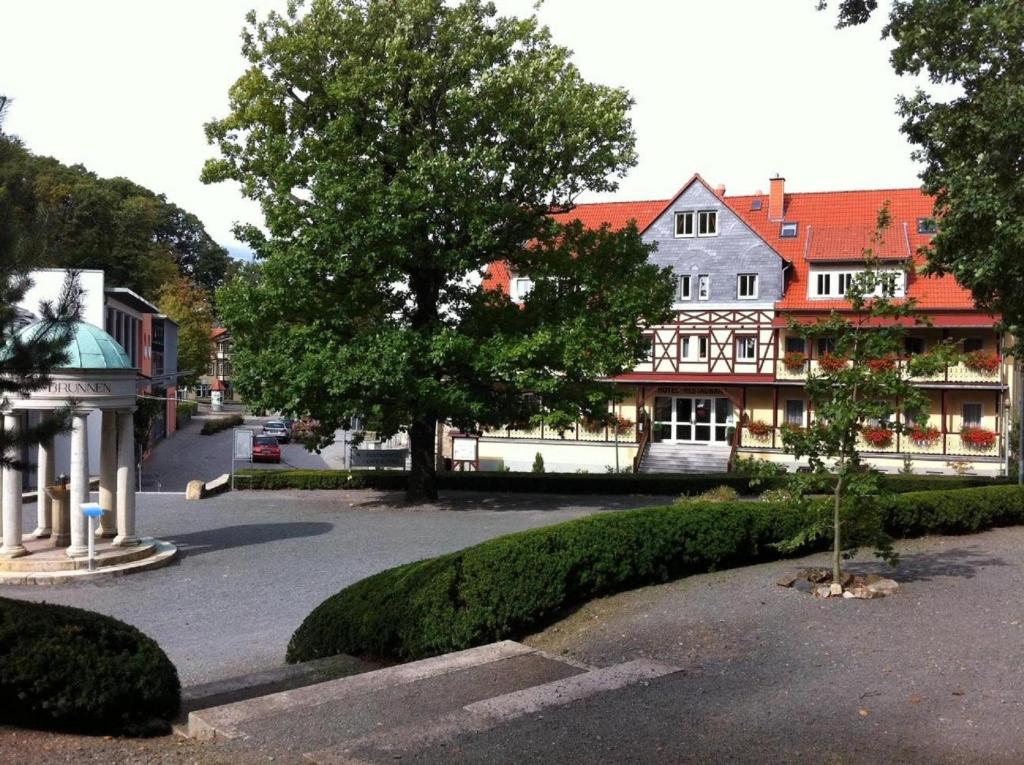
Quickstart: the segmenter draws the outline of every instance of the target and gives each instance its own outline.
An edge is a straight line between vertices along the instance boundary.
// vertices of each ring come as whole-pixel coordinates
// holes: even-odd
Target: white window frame
[[[831,272],[818,272],[816,275],[816,295],[820,297],[827,297],[831,296]],[[822,289],[823,285],[825,289]]]
[[[696,212],[691,210],[689,211],[678,211],[674,213],[674,234],[675,238],[693,238],[696,234]],[[687,219],[689,223],[689,233],[679,233],[679,225],[680,219]]]
[[[699,274],[697,280],[697,300],[706,301],[710,299],[710,275],[706,274]]]
[[[735,339],[735,347],[736,351],[735,356],[736,362],[756,362],[758,359],[758,338],[753,335],[744,335]],[[741,348],[749,348],[751,355],[741,355]]]
[[[984,420],[984,406],[981,402],[973,401],[966,401],[961,404],[961,429],[968,427],[981,427]],[[977,423],[969,423],[965,415],[965,411],[968,406],[973,407],[977,406],[979,413]]]
[[[533,280],[528,277],[516,277],[513,279],[514,291],[513,299],[517,302],[521,302],[532,292],[534,285]]]
[[[837,274],[837,282],[836,286],[838,294],[842,296],[845,296],[853,282],[854,274],[853,272],[841,272]]]
[[[692,298],[692,282],[690,274],[680,275],[677,278],[677,292],[676,297],[677,301],[690,301]],[[685,295],[684,292],[684,285],[685,287]]]
[[[750,300],[757,299],[759,287],[759,278],[757,273],[743,273],[737,275],[737,299],[746,299]],[[744,279],[750,279],[752,288],[748,294],[744,294],[743,289]]]
[[[697,212],[697,226],[696,230],[698,238],[713,237],[718,235],[718,210],[701,210]],[[714,230],[708,233],[701,233],[704,220],[713,221],[713,226]]]
[[[783,222],[780,226],[780,232],[779,234],[780,238],[797,238],[798,234],[799,226],[798,222]]]
[[[807,403],[802,399],[786,399],[783,409],[783,422],[786,424],[801,427],[805,427],[807,418]],[[801,407],[800,423],[798,424],[791,422],[789,418],[789,405],[792,403],[799,403]]]
[[[708,335],[693,335],[687,334],[680,337],[679,353],[680,361],[689,362],[703,362],[707,360],[708,356]]]

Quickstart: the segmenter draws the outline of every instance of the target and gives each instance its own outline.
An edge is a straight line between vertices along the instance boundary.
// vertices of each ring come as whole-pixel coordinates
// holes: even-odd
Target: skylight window
[[[762,209],[762,200],[758,198],[751,201],[751,211],[758,211]]]
[[[783,222],[780,227],[780,238],[796,238],[798,235],[798,223],[794,222]]]

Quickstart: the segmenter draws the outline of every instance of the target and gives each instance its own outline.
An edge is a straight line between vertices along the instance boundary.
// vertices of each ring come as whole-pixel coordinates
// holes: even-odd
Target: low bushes
[[[546,625],[572,607],[603,594],[633,586],[778,557],[771,544],[793,536],[807,523],[806,512],[782,505],[751,502],[693,503],[680,506],[608,513],[494,539],[455,553],[393,568],[352,585],[323,602],[305,620],[290,640],[287,657],[291,663],[342,653],[407,660],[444,653],[515,636]]]
[[[136,734],[166,732],[179,709],[180,688],[176,669],[158,645],[142,632],[113,618],[75,608],[0,598],[0,723],[99,734]]]
[[[411,660],[519,636],[548,625],[569,610],[590,599],[616,591],[678,577],[781,557],[776,544],[799,538],[830,506],[826,499],[803,507],[784,502],[689,502],[671,507],[608,513],[502,537],[450,554],[393,568],[349,586],[319,605],[304,621],[290,641],[287,661],[296,662],[342,653],[397,660]],[[879,527],[896,537],[930,533],[970,533],[996,526],[1024,522],[1024,487],[991,486],[951,491],[915,492],[889,498],[880,508]],[[829,539],[808,537],[815,540],[789,552],[798,554],[828,546]]]
[[[244,424],[244,417],[236,414],[212,419],[205,421],[200,432],[203,435],[211,435],[227,429],[240,426]]]
[[[442,490],[469,490],[489,492],[525,492],[567,494],[607,494],[696,495],[725,485],[743,495],[759,494],[768,489],[785,487],[787,476],[757,476],[739,473],[717,474],[596,474],[483,472],[446,472],[438,474],[438,488]],[[360,489],[405,490],[408,475],[405,471],[263,470],[259,471],[239,471],[240,485],[251,489]],[[881,478],[887,489],[896,492],[965,488],[1005,483],[1006,479],[964,476],[914,476],[892,475]],[[820,491],[829,492],[831,486],[825,481]]]

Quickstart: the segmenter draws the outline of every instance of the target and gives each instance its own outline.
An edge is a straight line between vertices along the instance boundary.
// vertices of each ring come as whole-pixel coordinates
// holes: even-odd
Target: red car
[[[253,442],[252,455],[253,462],[265,462],[280,463],[281,459],[281,452],[277,437],[268,435],[256,435]]]

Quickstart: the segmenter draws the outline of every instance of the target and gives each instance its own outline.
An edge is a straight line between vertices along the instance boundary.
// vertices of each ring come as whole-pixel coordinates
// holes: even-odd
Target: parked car
[[[253,462],[264,462],[281,463],[281,450],[276,436],[270,435],[258,435],[254,438],[252,452],[252,458]]]
[[[277,420],[275,421],[268,421],[263,427],[263,434],[275,436],[280,443],[288,443],[291,439],[291,433],[288,427],[283,421]]]

